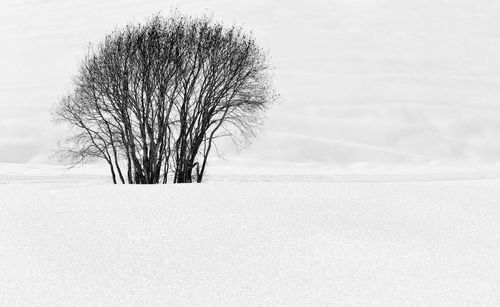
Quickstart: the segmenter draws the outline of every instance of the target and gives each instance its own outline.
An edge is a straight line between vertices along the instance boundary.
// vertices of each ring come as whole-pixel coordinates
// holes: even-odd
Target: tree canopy
[[[170,180],[176,183],[202,181],[210,152],[217,139],[225,136],[238,140],[244,140],[253,135],[262,118],[263,112],[275,98],[271,82],[270,69],[265,52],[258,46],[254,38],[236,26],[227,27],[210,17],[189,17],[176,13],[169,17],[154,16],[144,24],[130,25],[112,32],[99,44],[90,46],[88,53],[82,62],[71,93],[63,98],[54,110],[54,119],[71,125],[74,133],[67,141],[61,152],[75,164],[103,158],[108,164],[114,182],[143,184],[148,183],[166,183]]]

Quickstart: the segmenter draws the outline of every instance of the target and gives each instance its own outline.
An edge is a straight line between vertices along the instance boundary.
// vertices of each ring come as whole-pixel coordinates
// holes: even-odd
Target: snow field
[[[280,183],[230,183],[218,182],[196,185],[152,186],[73,186],[50,183],[0,185],[0,305],[205,305],[264,305],[311,306],[330,305],[413,306],[494,306],[500,304],[500,208],[500,179],[481,180],[367,183],[360,182]]]

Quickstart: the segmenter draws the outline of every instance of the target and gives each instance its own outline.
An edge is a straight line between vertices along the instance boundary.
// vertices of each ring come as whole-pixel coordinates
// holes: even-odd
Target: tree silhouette
[[[131,25],[113,32],[99,44],[91,46],[74,81],[74,89],[54,109],[54,118],[71,126],[74,132],[66,141],[61,153],[75,164],[103,158],[108,164],[114,182],[143,184],[156,183],[167,183],[171,178],[174,183],[202,182],[211,149],[218,138],[229,137],[238,142],[253,135],[257,126],[261,123],[263,111],[276,97],[271,85],[270,70],[265,53],[256,43],[254,38],[235,26],[227,28],[210,17],[188,17],[176,13],[169,17],[155,16],[142,25]]]

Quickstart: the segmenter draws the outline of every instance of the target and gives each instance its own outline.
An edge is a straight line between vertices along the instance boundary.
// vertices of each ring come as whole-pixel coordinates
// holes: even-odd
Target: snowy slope
[[[498,306],[500,302],[500,240],[499,179],[371,183],[355,182],[292,183],[227,183],[217,182],[198,185],[142,186],[87,186],[50,183],[0,185],[0,305],[108,305],[240,306],[245,305],[278,306]]]
[[[168,12],[173,5],[188,14],[211,13],[228,23],[235,22],[254,32],[257,39],[270,53],[275,68],[275,85],[283,100],[270,111],[266,125],[253,144],[244,154],[248,159],[341,165],[364,163],[380,164],[461,163],[498,163],[500,155],[500,41],[499,2],[491,0],[406,0],[398,1],[376,0],[290,0],[260,1],[250,0],[172,1],[112,0],[104,2],[97,0],[48,1],[34,0],[2,0],[0,4],[0,33],[3,39],[0,54],[0,161],[46,163],[51,151],[65,132],[50,123],[49,108],[71,87],[71,78],[75,73],[89,41],[96,42],[115,27],[131,22],[137,22],[158,11]],[[229,158],[235,150],[225,150]]]

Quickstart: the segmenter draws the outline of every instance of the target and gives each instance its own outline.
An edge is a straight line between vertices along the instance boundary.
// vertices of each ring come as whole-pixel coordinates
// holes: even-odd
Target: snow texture
[[[80,170],[79,178],[68,176],[39,177],[40,181],[29,184],[17,177],[0,185],[0,304],[6,306],[47,305],[176,306],[427,306],[498,306],[500,302],[500,208],[500,173],[461,177],[456,174],[447,177],[391,176],[379,176],[352,175],[350,181],[299,182],[288,182],[286,178],[278,182],[211,182],[203,184],[156,186],[118,186],[95,184]],[[44,175],[53,166],[39,166]]]

